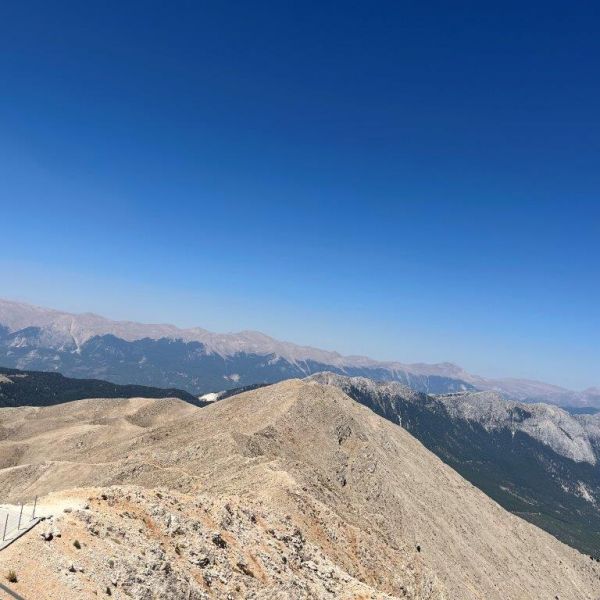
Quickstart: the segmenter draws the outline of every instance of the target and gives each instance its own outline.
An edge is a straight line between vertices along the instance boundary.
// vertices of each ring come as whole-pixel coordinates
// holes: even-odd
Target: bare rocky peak
[[[594,416],[587,420],[572,415],[557,406],[545,404],[528,404],[505,400],[501,395],[495,392],[484,391],[437,396],[444,404],[451,415],[455,418],[461,418],[476,422],[489,430],[506,428],[514,432],[521,431],[550,447],[559,454],[575,461],[596,464],[597,457],[590,441],[590,436],[593,431]]]
[[[466,392],[432,396],[445,407],[451,418],[468,420],[478,423],[488,430],[508,429],[513,432],[520,431],[548,446],[560,455],[575,461],[596,464],[598,457],[596,448],[600,442],[600,415],[580,415],[574,416],[556,406],[544,404],[529,404],[506,400],[502,394],[492,391]],[[348,377],[332,373],[319,373],[306,380],[334,386],[348,393],[352,387],[376,399],[400,397],[414,403],[423,402],[426,396],[396,382],[379,382],[361,377]]]
[[[401,383],[393,381],[377,381],[364,377],[350,377],[330,372],[320,372],[305,378],[304,381],[318,384],[335,386],[346,393],[353,388],[375,396],[392,396],[397,395],[417,401],[422,397],[422,394]]]
[[[107,586],[116,598],[146,599],[158,591],[164,597],[194,599],[238,597],[271,598],[371,598],[528,600],[559,597],[563,600],[594,600],[597,595],[600,565],[501,508],[428,451],[406,431],[374,414],[331,385],[293,380],[234,396],[201,409],[176,401],[84,401],[42,409],[6,409],[0,412],[2,427],[0,485],[8,495],[46,494],[39,504],[57,502],[57,493],[88,502],[46,525],[61,531],[62,538],[50,540],[28,535],[0,555],[0,569],[15,565],[35,598],[68,597],[68,590],[84,599],[105,595]],[[86,490],[90,486],[113,486],[108,489]],[[81,549],[73,549],[73,539],[79,540]]]
[[[574,415],[574,419],[581,424],[587,435],[590,442],[595,448],[597,456],[600,457],[600,412],[592,415],[580,414],[582,415]]]

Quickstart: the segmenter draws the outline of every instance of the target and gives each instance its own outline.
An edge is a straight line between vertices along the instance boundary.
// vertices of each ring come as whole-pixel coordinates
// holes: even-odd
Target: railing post
[[[9,513],[7,510],[5,521],[4,529],[2,538],[3,542],[5,540],[6,532],[8,524]]]
[[[37,495],[34,500],[34,503],[32,515],[32,520],[35,520],[35,514],[37,502],[37,497],[38,499]]]
[[[21,520],[22,516],[23,510],[24,505],[22,501],[21,504],[21,505],[19,517],[17,531],[21,530],[20,529]]]

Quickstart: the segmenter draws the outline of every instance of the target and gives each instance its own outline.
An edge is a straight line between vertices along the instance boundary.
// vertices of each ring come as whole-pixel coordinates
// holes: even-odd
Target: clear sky
[[[110,317],[200,326],[219,331],[257,329],[283,339],[380,358],[416,362],[452,361],[482,375],[530,377],[578,388],[600,384],[600,6],[595,2],[328,2],[253,2],[3,2],[0,11],[0,296],[68,310],[97,312]]]

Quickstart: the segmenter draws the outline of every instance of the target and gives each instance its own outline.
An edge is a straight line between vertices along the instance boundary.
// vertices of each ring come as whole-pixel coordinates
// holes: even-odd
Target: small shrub
[[[17,583],[18,581],[17,575],[15,571],[13,570],[9,570],[7,574],[6,579],[11,583]]]
[[[182,553],[181,549],[179,545],[176,545],[175,547],[175,551],[177,555],[181,556]]]
[[[79,541],[77,539],[73,542],[73,546],[77,549],[81,549],[81,545]]]

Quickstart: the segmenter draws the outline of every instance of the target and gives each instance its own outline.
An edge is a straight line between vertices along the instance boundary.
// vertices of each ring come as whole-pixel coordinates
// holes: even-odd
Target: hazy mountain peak
[[[152,339],[169,338],[200,342],[206,347],[207,351],[226,356],[241,352],[251,352],[264,355],[275,355],[294,363],[312,361],[343,367],[385,365],[386,368],[408,370],[417,374],[427,371],[427,365],[419,364],[414,366],[390,362],[380,362],[361,356],[343,356],[339,353],[277,340],[261,332],[250,330],[227,334],[213,333],[199,327],[183,329],[170,324],[146,324],[127,321],[114,321],[91,313],[73,314],[0,299],[0,325],[6,326],[12,332],[29,327],[39,327],[45,329],[49,335],[48,340],[60,345],[71,342],[79,346],[95,336],[111,334],[127,341],[132,341],[148,338]],[[439,366],[430,365],[429,372],[434,373]]]

